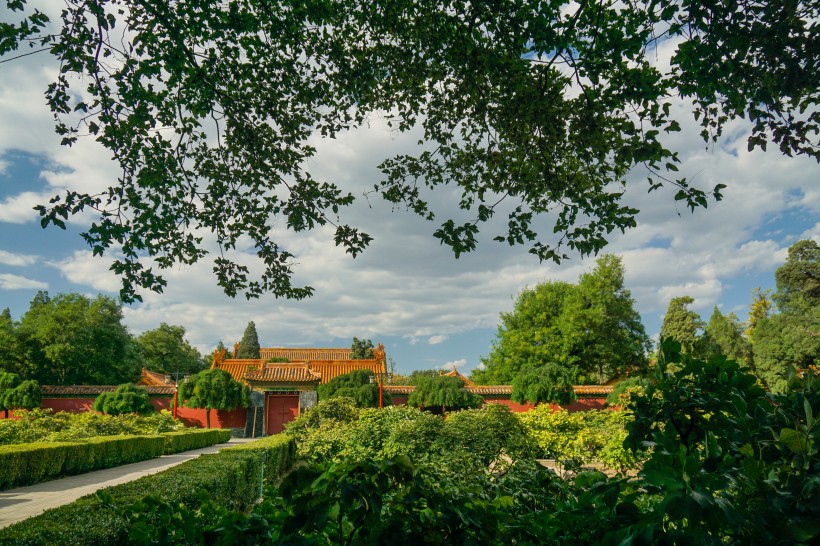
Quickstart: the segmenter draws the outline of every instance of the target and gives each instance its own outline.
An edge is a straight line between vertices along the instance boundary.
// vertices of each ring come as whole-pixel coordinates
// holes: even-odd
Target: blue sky
[[[360,197],[342,218],[377,237],[369,249],[355,261],[333,245],[333,232],[323,229],[298,235],[279,229],[275,237],[296,255],[296,282],[313,285],[317,294],[308,301],[290,302],[266,297],[259,300],[231,299],[220,293],[210,273],[210,262],[169,270],[166,294],[146,294],[144,304],[125,307],[125,321],[135,335],[165,322],[185,326],[190,342],[209,353],[220,339],[228,345],[239,339],[248,321],[255,320],[263,346],[347,346],[353,336],[383,342],[401,372],[456,364],[467,373],[489,352],[500,312],[510,310],[515,296],[523,287],[547,280],[574,281],[595,262],[575,255],[563,265],[541,264],[523,248],[513,248],[493,242],[492,224],[483,234],[478,250],[457,260],[431,236],[437,226],[371,197],[369,202],[360,195],[378,179],[377,164],[384,158],[414,149],[418,134],[398,135],[388,130],[383,119],[372,119],[369,127],[331,140],[314,139],[318,154],[309,167],[316,178],[332,181]],[[646,172],[631,172],[625,200],[640,210],[637,229],[613,236],[607,251],[623,257],[627,283],[649,334],[656,335],[670,297],[690,294],[696,300],[694,307],[706,321],[715,305],[744,319],[754,287],[774,288],[774,270],[785,260],[787,246],[802,238],[820,239],[820,168],[812,160],[787,158],[774,151],[746,151],[747,126],[744,122],[731,123],[718,143],[707,148],[684,103],[673,104],[684,130],[670,137],[670,144],[681,153],[681,173],[706,188],[726,183],[725,200],[692,213],[674,201],[671,188],[647,194]],[[60,147],[42,93],[56,69],[45,55],[33,55],[0,67],[0,308],[7,306],[18,319],[37,290],[116,294],[119,281],[108,271],[109,257],[92,259],[79,234],[89,218],[72,219],[67,230],[41,229],[33,206],[68,188],[100,190],[116,179],[116,168],[94,141],[83,140],[71,149]],[[441,217],[456,213],[457,195],[443,191],[434,200]],[[251,248],[238,248],[239,253],[250,254]]]

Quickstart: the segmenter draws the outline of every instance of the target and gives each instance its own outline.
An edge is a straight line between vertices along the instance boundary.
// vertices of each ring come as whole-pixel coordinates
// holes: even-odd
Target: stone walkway
[[[46,510],[72,502],[99,489],[135,480],[143,476],[157,473],[203,454],[215,453],[223,448],[250,441],[252,439],[232,438],[229,442],[209,447],[160,457],[153,459],[64,478],[29,486],[0,491],[0,528],[6,527],[12,524],[40,514]]]

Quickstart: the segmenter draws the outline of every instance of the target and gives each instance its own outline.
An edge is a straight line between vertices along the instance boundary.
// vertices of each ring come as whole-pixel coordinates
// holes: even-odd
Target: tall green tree
[[[270,5],[248,0],[204,5],[146,0],[68,2],[57,22],[20,0],[6,0],[16,19],[0,28],[0,56],[12,60],[28,42],[48,49],[61,66],[45,96],[64,146],[90,135],[119,163],[118,178],[97,195],[73,188],[39,208],[43,225],[63,226],[71,214],[97,214],[83,236],[97,256],[114,247],[122,250],[112,269],[122,277],[122,299],[138,299],[140,289],[163,290],[162,270],[203,259],[207,254],[201,233],[212,232],[217,240],[213,272],[228,295],[307,297],[314,289],[291,284],[293,256],[274,239],[276,225],[299,232],[330,224],[336,227],[333,241],[355,257],[373,238],[336,216],[355,199],[332,181],[317,180],[311,172],[316,136],[329,138],[366,124],[373,115],[389,112],[389,126],[400,132],[418,131],[419,149],[381,161],[374,190],[393,206],[402,204],[429,221],[436,218],[418,184],[458,194],[468,220],[442,219],[434,235],[458,255],[476,248],[478,227],[493,217],[499,194],[515,202],[496,240],[525,246],[540,259],[560,261],[567,247],[584,255],[599,252],[612,231],[635,227],[638,210],[622,201],[632,167],[648,168],[650,189],[672,185],[675,199],[694,209],[720,197],[723,185],[701,189],[677,174],[679,157],[664,135],[681,129],[669,97],[686,99],[706,141],[717,139],[728,121],[748,122],[750,150],[774,142],[783,154],[820,157],[816,54],[819,9],[814,1],[681,2],[674,0],[619,2],[480,2],[413,0],[353,0]],[[263,265],[260,276],[225,254],[243,237],[248,237]],[[544,231],[559,234],[557,245],[540,237],[541,219],[557,209]],[[660,40],[670,48],[668,62],[655,62]],[[150,255],[161,272],[146,267]]]
[[[743,336],[743,325],[734,313],[723,315],[716,305],[705,329],[705,344],[707,345],[708,357],[715,357],[719,355],[723,355],[742,363],[749,364],[751,360],[751,348],[749,343]]]
[[[579,362],[582,382],[603,382],[621,374],[626,370],[642,367],[651,346],[630,291],[624,287],[624,271],[621,259],[615,255],[607,254],[598,258],[593,272],[581,274],[577,288],[570,297],[562,319],[564,337],[570,337]]]
[[[582,275],[577,285],[561,282],[546,282],[524,290],[519,295],[511,312],[501,313],[501,322],[489,356],[481,361],[485,369],[473,371],[472,379],[483,384],[510,384],[522,369],[539,367],[549,363],[555,363],[571,371],[572,381],[587,383],[600,382],[643,363],[650,344],[630,294],[623,284],[623,269],[621,261],[615,256],[605,255],[598,258],[594,271]]]
[[[236,358],[251,359],[256,359],[260,358],[260,346],[257,332],[255,324],[253,321],[249,321],[243,334],[237,353]]]
[[[17,328],[11,315],[9,308],[7,307],[0,314],[0,347],[2,347],[3,355],[2,361],[0,361],[0,370],[19,371],[20,359],[20,350],[18,341]]]
[[[51,298],[44,294],[38,294],[27,311],[21,319],[18,331],[22,352],[21,377],[35,380],[42,384],[112,384],[135,380],[139,374],[139,362],[135,360],[132,348],[132,339],[127,329],[122,323],[122,311],[120,305],[110,297],[99,295],[93,299],[74,293],[65,293]]]
[[[228,410],[248,406],[250,394],[248,387],[233,379],[229,373],[218,368],[214,368],[202,371],[189,377],[179,385],[178,397],[180,402],[187,407],[206,409],[206,418],[207,428],[210,428],[211,410]]]
[[[135,344],[139,347],[144,367],[152,371],[165,374],[179,372],[186,374],[196,373],[210,366],[210,355],[206,366],[201,354],[184,339],[185,333],[185,328],[181,326],[173,326],[163,322],[158,328],[144,332],[135,338]]]
[[[820,280],[820,247],[814,240],[799,241],[790,247],[786,262],[777,270],[775,276],[777,289],[773,296],[779,312],[759,321],[754,334],[753,354],[756,372],[772,391],[783,392],[787,387],[790,370],[805,370],[820,363]]]
[[[681,344],[681,349],[684,354],[692,354],[697,350],[701,332],[705,325],[699,315],[687,307],[695,302],[691,296],[682,296],[671,299],[662,323],[660,334],[661,339],[673,338]]]

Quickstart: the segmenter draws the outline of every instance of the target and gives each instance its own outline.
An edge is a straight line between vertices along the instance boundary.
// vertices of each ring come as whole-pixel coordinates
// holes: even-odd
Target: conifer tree
[[[250,321],[245,330],[237,352],[236,358],[245,359],[256,359],[261,358],[260,353],[260,346],[257,332],[254,321]]]
[[[698,338],[698,331],[704,327],[703,321],[697,313],[688,309],[688,306],[695,302],[691,296],[682,296],[671,299],[661,327],[660,334],[660,339],[672,338],[678,341],[681,345],[682,354],[690,354],[694,352]]]

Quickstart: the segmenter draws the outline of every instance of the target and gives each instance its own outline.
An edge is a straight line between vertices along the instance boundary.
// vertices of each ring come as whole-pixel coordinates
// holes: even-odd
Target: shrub
[[[121,384],[112,392],[102,392],[94,401],[92,407],[95,411],[110,415],[118,415],[126,413],[133,413],[146,414],[153,413],[155,410],[151,403],[146,389],[129,384]]]
[[[243,452],[250,451],[264,453],[264,482],[271,484],[276,483],[293,465],[296,453],[296,443],[292,438],[286,435],[280,434],[225,449],[220,453],[233,452]]]

